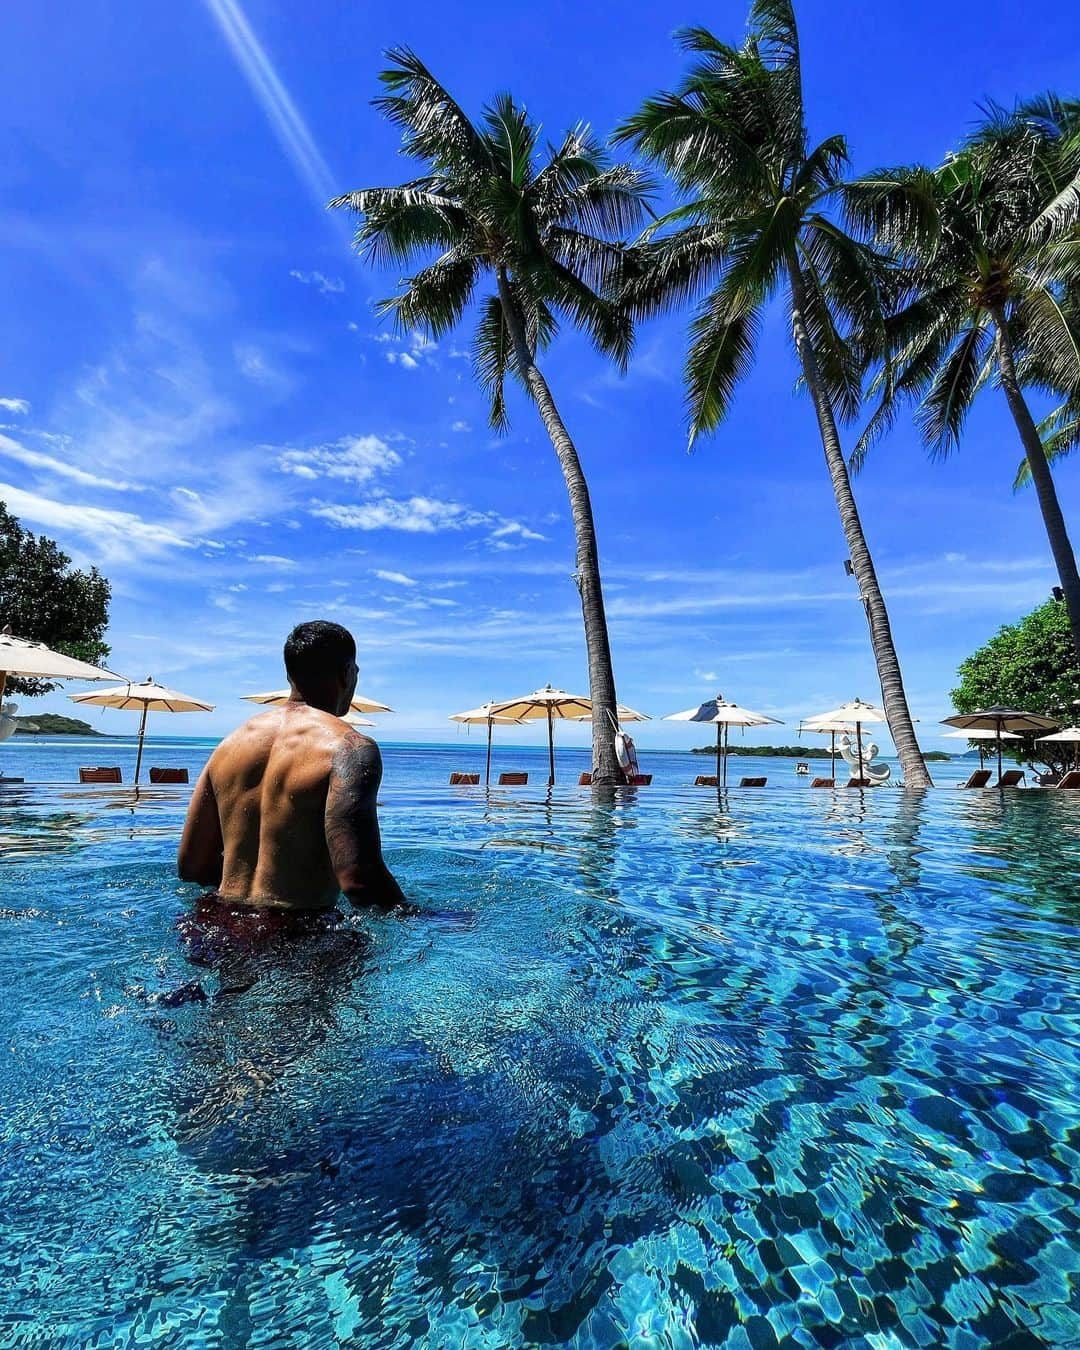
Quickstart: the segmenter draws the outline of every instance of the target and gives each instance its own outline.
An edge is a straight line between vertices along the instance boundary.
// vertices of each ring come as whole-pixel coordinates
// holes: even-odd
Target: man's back
[[[335,904],[339,888],[325,840],[325,808],[335,757],[354,733],[337,718],[298,702],[256,717],[225,739],[207,765],[223,836],[223,868],[218,893],[225,900],[262,906],[325,907]]]
[[[220,900],[259,908],[320,909],[333,907],[342,891],[355,903],[398,904],[404,898],[382,860],[375,798],[382,773],[378,747],[331,714],[296,700],[252,719],[224,740],[214,752],[195,789],[180,850],[180,876],[215,886]]]

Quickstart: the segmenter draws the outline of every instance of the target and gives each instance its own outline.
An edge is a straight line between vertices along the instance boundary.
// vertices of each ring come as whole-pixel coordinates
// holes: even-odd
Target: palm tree
[[[624,299],[633,316],[642,316],[687,300],[699,298],[686,365],[691,444],[698,433],[712,431],[728,412],[738,382],[750,368],[764,308],[774,294],[786,295],[798,363],[813,403],[826,461],[867,618],[887,717],[908,787],[930,785],[908,707],[887,611],[854,497],[836,419],[853,417],[860,405],[864,364],[860,350],[844,338],[848,328],[871,334],[880,325],[884,261],[871,247],[845,233],[830,213],[848,157],[845,139],[835,134],[811,148],[805,127],[798,33],[790,0],[755,0],[750,12],[750,38],[735,49],[701,28],[685,30],[678,39],[695,60],[678,90],[651,98],[615,134],[670,172],[684,201],[649,230],[624,272]],[[675,227],[657,236],[659,226]]]
[[[395,49],[380,77],[387,92],[374,103],[403,133],[403,153],[423,163],[424,174],[398,187],[362,189],[336,198],[330,206],[351,208],[362,218],[354,241],[359,252],[379,264],[429,262],[401,283],[402,289],[379,307],[405,330],[420,330],[437,339],[461,321],[483,279],[495,285],[479,302],[472,349],[476,376],[490,398],[490,424],[501,433],[508,425],[504,386],[508,371],[518,378],[538,408],[564,475],[576,537],[576,577],[583,613],[593,711],[593,781],[598,784],[622,781],[615,752],[617,704],[590,494],[579,456],[537,361],[564,319],[585,330],[596,347],[625,368],[632,346],[632,326],[625,312],[606,296],[624,255],[619,236],[639,226],[647,210],[649,182],[639,170],[610,162],[587,126],[576,127],[540,161],[537,129],[508,94],[495,99],[476,126],[412,51]]]
[[[897,284],[903,299],[884,327],[889,360],[875,382],[883,397],[854,451],[853,465],[857,470],[874,439],[893,420],[902,401],[917,402],[920,428],[931,452],[942,457],[957,445],[975,396],[992,379],[1003,391],[1023,448],[1024,466],[1018,480],[1033,482],[1069,613],[1074,641],[1080,653],[1080,575],[1047,459],[1072,448],[1080,393],[1080,326],[1076,320],[1080,243],[1080,105],[1048,96],[1007,112],[991,107],[982,125],[934,172],[918,167],[883,170],[849,186],[846,201],[850,217],[899,255]],[[1064,401],[1039,429],[1024,390],[1059,395]]]

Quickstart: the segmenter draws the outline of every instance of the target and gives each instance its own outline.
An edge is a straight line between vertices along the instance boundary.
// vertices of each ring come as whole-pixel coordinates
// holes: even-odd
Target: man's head
[[[356,649],[353,637],[345,628],[332,622],[318,620],[300,624],[292,630],[284,645],[284,662],[292,688],[307,704],[342,717],[348,710],[357,682]]]

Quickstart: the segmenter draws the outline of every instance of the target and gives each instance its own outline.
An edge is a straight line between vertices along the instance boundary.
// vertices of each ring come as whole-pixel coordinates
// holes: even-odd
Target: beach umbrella
[[[1021,733],[1042,731],[1047,733],[1054,730],[1060,725],[1057,720],[1040,715],[996,705],[968,714],[956,714],[943,720],[943,724],[967,731],[976,730],[991,730],[998,742],[997,756],[999,781],[1002,773],[1002,752],[1001,737],[1003,732]]]
[[[212,711],[214,706],[156,683],[151,676],[138,684],[130,682],[100,690],[69,696],[74,703],[127,710],[141,711],[135,779],[136,786],[139,781],[148,713],[153,710],[174,713]]]
[[[52,650],[44,644],[15,637],[6,626],[0,634],[0,698],[4,693],[8,677],[13,676],[65,680],[116,680],[124,678],[104,668],[98,667]]]
[[[1022,739],[1018,734],[1009,732],[1002,732],[1000,738],[993,730],[956,730],[943,734],[943,738],[974,740],[978,742],[977,748],[980,759],[980,768],[983,768],[985,753],[981,742],[999,740],[1018,740]]]
[[[716,725],[716,749],[718,786],[722,782],[726,787],[727,751],[731,726],[758,726],[768,724],[783,724],[778,720],[742,707],[736,703],[727,701],[720,694],[716,697],[694,708],[666,716],[663,720],[674,720]]]
[[[494,704],[490,701],[478,708],[451,715],[450,720],[467,725],[487,725],[487,748],[485,778],[485,784],[489,785],[490,777],[492,746],[492,730],[494,724],[521,724],[521,719],[503,715],[497,715],[492,711]]]
[[[617,704],[617,719],[619,723],[628,723],[643,722],[651,719],[651,715],[636,711],[623,704]],[[589,712],[572,717],[567,719],[580,722],[588,722],[592,720],[591,707]]]
[[[856,698],[839,707],[803,720],[804,724],[812,729],[825,724],[844,722],[852,722],[855,727],[859,768],[859,777],[863,776],[863,763],[861,730],[863,723],[888,723],[884,711],[865,701]]]
[[[855,732],[856,728],[854,723],[841,721],[832,722],[824,721],[808,721],[800,724],[799,732],[808,731],[813,733],[830,734],[830,777],[835,781],[836,735],[841,734],[851,734]]]
[[[547,723],[549,747],[549,786],[555,783],[553,724],[555,719],[570,720],[580,720],[585,716],[591,717],[592,705],[588,697],[572,695],[563,690],[548,685],[524,697],[495,702],[489,705],[493,714],[521,722],[546,719]]]
[[[390,713],[394,711],[391,707],[355,692],[350,704],[350,711],[358,713]],[[287,703],[292,695],[292,690],[286,689],[240,696],[246,700],[258,704],[275,706]]]
[[[1074,726],[1065,728],[1060,731],[1047,735],[1036,738],[1038,742],[1054,742],[1063,743],[1072,742],[1080,745],[1080,728]]]
[[[350,713],[341,719],[349,725],[354,726],[372,727],[377,724],[369,719],[360,717],[354,713]]]

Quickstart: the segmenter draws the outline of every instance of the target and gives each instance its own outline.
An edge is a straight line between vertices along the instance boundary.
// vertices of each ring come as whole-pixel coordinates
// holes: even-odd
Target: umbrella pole
[[[721,785],[722,736],[722,725],[718,722],[716,728],[716,769],[717,787]]]
[[[148,706],[145,702],[143,706],[140,724],[135,777],[135,783],[137,787],[140,780],[141,765],[143,756],[144,741],[148,710]]]
[[[830,776],[833,781],[833,785],[835,788],[835,754],[836,754],[835,739],[836,733],[834,729],[831,733],[830,768]]]
[[[998,719],[998,724],[997,729],[998,733],[997,748],[997,755],[999,782],[1000,787],[1002,775],[1002,744],[1001,735],[1003,728],[1003,724],[1002,719]]]
[[[861,723],[856,721],[857,750],[858,754],[858,764],[857,775],[861,783],[864,779],[863,766],[863,759],[861,735]]]
[[[0,699],[2,699],[5,691],[8,675],[6,671],[0,671]]]
[[[726,789],[727,768],[729,745],[730,729],[729,725],[725,724],[724,733],[724,749],[723,772],[723,785]]]
[[[553,725],[551,703],[547,704],[547,718],[549,738],[549,787],[555,785],[555,769],[553,743]]]
[[[491,755],[492,753],[492,740],[493,718],[489,717],[487,720],[487,748],[486,763],[485,786],[490,786]]]

